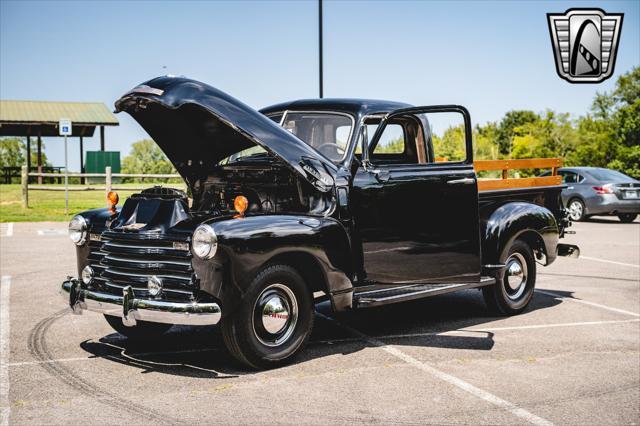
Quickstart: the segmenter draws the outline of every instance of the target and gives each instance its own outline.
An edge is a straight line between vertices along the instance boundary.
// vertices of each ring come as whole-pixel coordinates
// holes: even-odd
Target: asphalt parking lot
[[[226,355],[218,329],[176,327],[161,341],[135,345],[112,331],[101,316],[88,312],[80,316],[70,315],[58,294],[59,283],[75,269],[75,252],[62,223],[19,223],[0,226],[0,266],[2,277],[0,296],[0,400],[3,424],[279,423],[538,424],[639,424],[640,414],[640,223],[622,224],[614,218],[576,224],[565,242],[577,244],[583,249],[581,259],[560,259],[549,268],[538,267],[538,291],[529,309],[519,317],[499,318],[488,315],[477,289],[404,304],[360,311],[332,319],[326,305],[319,305],[311,343],[292,366],[261,372],[245,371]]]

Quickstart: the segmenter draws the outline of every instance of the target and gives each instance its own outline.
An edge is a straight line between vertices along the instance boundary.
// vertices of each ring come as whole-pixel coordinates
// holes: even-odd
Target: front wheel
[[[173,325],[167,324],[142,321],[137,321],[137,323],[134,327],[125,326],[122,321],[122,317],[107,315],[104,316],[109,325],[117,332],[132,340],[148,340],[158,338],[169,330]]]
[[[221,328],[226,347],[237,360],[252,368],[272,368],[283,364],[291,360],[305,344],[310,334],[313,323],[314,308],[312,296],[306,284],[298,272],[289,265],[273,265],[267,267],[257,274],[244,297],[238,309],[222,321]]]
[[[621,222],[626,223],[631,223],[636,219],[637,215],[638,214],[632,213],[629,213],[625,214],[618,214],[618,217]]]
[[[536,276],[536,264],[533,252],[530,246],[525,242],[521,240],[516,240],[509,248],[504,251],[501,258],[506,266],[503,279],[494,285],[483,287],[483,294],[485,302],[492,312],[502,315],[513,315],[521,313],[527,306],[532,298],[535,286]]]

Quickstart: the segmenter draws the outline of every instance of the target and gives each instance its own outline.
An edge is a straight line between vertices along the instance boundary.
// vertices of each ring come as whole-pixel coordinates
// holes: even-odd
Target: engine
[[[309,183],[295,175],[290,169],[276,162],[266,162],[247,164],[220,165],[203,180],[198,182],[194,191],[193,211],[224,214],[228,214],[234,210],[234,199],[240,195],[246,197],[249,203],[246,213],[263,214],[284,213],[319,212],[328,207],[324,197],[315,190]]]

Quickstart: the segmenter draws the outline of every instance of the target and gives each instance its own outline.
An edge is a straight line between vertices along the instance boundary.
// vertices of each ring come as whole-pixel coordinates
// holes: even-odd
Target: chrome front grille
[[[188,249],[189,245],[187,239],[156,234],[129,233],[114,231],[104,231],[99,238],[90,238],[90,249],[89,262],[95,273],[94,284],[104,290],[116,294],[121,294],[124,287],[131,285],[137,297],[149,297],[147,289],[147,281],[152,275],[160,278],[163,284],[163,295],[168,298],[190,298],[197,286],[191,262],[191,253]]]

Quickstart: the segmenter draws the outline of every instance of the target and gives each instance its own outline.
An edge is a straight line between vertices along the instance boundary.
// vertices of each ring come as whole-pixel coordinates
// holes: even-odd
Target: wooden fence
[[[174,178],[181,178],[180,174],[147,174],[111,173],[111,167],[107,166],[104,173],[28,173],[26,166],[23,166],[21,175],[22,197],[23,207],[28,208],[29,191],[37,190],[46,191],[89,191],[100,190],[105,191],[105,194],[113,190],[142,190],[150,187],[148,186],[118,186],[113,184],[113,178],[171,179]],[[28,183],[30,177],[50,177],[65,178],[82,177],[105,178],[105,186],[92,186],[88,185],[68,187],[64,186],[52,186],[32,185]]]

